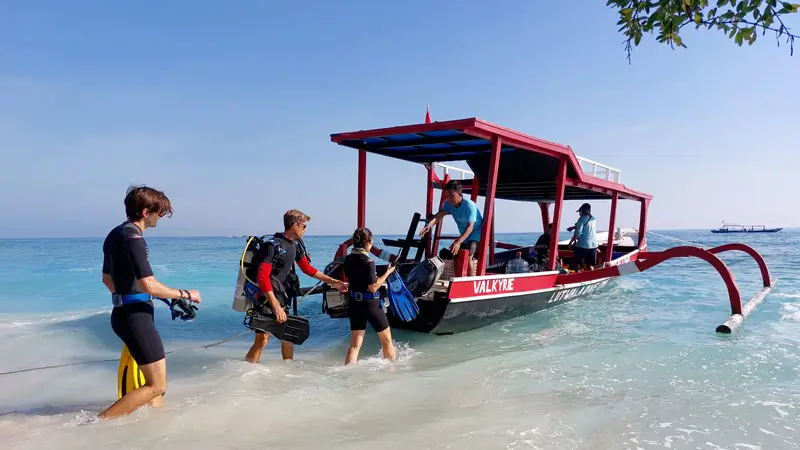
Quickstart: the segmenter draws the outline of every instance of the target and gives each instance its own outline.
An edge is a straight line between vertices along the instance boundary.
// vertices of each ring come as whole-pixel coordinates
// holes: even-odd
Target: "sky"
[[[330,143],[331,133],[423,122],[427,103],[434,121],[476,117],[572,147],[577,154],[620,169],[624,185],[654,195],[648,222],[651,229],[714,228],[723,220],[786,227],[800,226],[800,210],[792,196],[799,191],[800,142],[797,111],[800,104],[800,55],[790,56],[787,44],[778,45],[773,34],[761,35],[755,45],[739,47],[719,31],[685,31],[686,49],[672,49],[646,36],[628,64],[615,12],[600,1],[569,0],[481,2],[470,0],[426,2],[308,1],[304,3],[256,1],[223,2],[175,0],[169,2],[45,1],[0,3],[0,237],[101,237],[124,219],[123,197],[129,184],[147,184],[167,192],[176,212],[147,233],[152,236],[201,236],[267,234],[280,229],[283,211],[297,207],[311,216],[308,234],[351,234],[356,224],[356,151]],[[425,171],[421,166],[369,156],[367,224],[376,234],[404,233],[414,212],[425,212]],[[542,227],[536,204],[497,202],[497,232],[540,232]],[[621,202],[616,226],[638,227],[638,204]],[[602,231],[606,228],[610,201],[592,203]],[[575,222],[577,201],[564,207],[563,223]],[[445,232],[456,229],[449,220]]]

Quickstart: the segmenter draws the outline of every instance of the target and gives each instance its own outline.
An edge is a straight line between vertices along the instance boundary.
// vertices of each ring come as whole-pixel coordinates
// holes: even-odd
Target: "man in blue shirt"
[[[572,247],[574,242],[573,252],[574,254],[573,265],[574,270],[578,271],[584,268],[593,269],[596,264],[597,251],[596,232],[596,220],[591,214],[591,207],[589,203],[585,203],[576,211],[581,215],[574,226],[567,229],[569,231],[575,231],[568,246]]]
[[[475,270],[471,262],[474,257],[481,236],[482,216],[474,202],[462,196],[462,187],[458,181],[451,180],[444,186],[446,200],[441,209],[420,231],[420,237],[424,236],[430,229],[446,215],[452,215],[457,225],[460,235],[449,248],[454,256],[463,246],[468,249],[470,258],[469,271],[469,276],[475,276]]]

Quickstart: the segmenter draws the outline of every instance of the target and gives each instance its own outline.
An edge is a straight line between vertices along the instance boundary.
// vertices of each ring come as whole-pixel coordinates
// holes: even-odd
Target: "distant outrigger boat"
[[[751,247],[736,242],[707,249],[685,245],[660,251],[648,250],[646,237],[648,209],[652,196],[620,184],[620,171],[576,155],[570,147],[530,136],[475,118],[464,119],[357,131],[330,135],[333,142],[357,150],[358,158],[356,227],[366,226],[367,153],[418,164],[427,172],[425,214],[415,212],[405,239],[383,239],[383,245],[401,249],[396,255],[374,245],[370,252],[383,261],[397,263],[399,275],[418,287],[410,287],[419,307],[419,315],[407,323],[389,312],[388,317],[393,327],[440,335],[462,332],[554,307],[604,288],[613,278],[642,272],[673,258],[695,257],[708,262],[726,284],[731,316],[715,330],[726,334],[736,329],[773,288],[775,282],[762,256]],[[444,187],[451,178],[450,171],[462,173],[463,193],[475,201],[484,197],[483,222],[476,260],[470,261],[466,249],[459,251],[454,260],[443,261],[437,255],[442,241],[458,237],[442,235],[441,222],[422,238],[417,237],[417,227],[428,220],[444,203]],[[500,242],[495,239],[494,204],[499,199],[538,204],[544,230],[552,223],[552,232],[547,265],[526,273],[508,273],[507,264],[518,254],[527,253],[533,246]],[[607,232],[598,238],[598,265],[592,270],[577,272],[558,271],[557,260],[573,256],[572,248],[558,240],[564,201],[595,201],[610,200],[611,210]],[[731,271],[717,255],[730,251],[745,252],[759,266],[762,288],[744,303]],[[323,291],[323,310],[332,318],[348,317],[347,297],[327,285]],[[633,229],[617,229],[616,224],[617,203],[627,199],[640,207],[639,226]],[[353,240],[347,238],[339,247],[329,268],[332,276],[343,279],[345,273],[335,264],[347,255]],[[442,163],[464,160],[471,170],[458,169]],[[420,272],[433,274],[431,279],[415,278]],[[474,264],[476,276],[468,276],[468,264]],[[378,275],[387,269],[386,264],[377,264]],[[443,191],[440,198],[435,197],[435,189]],[[301,294],[314,288],[301,288]],[[398,183],[398,190],[409,186]]]
[[[764,225],[750,225],[726,224],[723,220],[721,228],[709,230],[713,233],[723,234],[728,233],[774,233],[779,232],[784,228],[768,228]]]

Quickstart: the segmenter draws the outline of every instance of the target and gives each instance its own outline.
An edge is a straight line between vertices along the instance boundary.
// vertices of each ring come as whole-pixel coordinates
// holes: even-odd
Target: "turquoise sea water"
[[[148,238],[151,262],[158,278],[170,286],[201,290],[203,302],[195,322],[171,321],[166,307],[157,304],[157,325],[168,351],[169,386],[163,410],[145,408],[118,420],[89,424],[87,419],[116,400],[116,361],[0,375],[0,448],[159,448],[484,449],[649,449],[788,449],[800,447],[800,270],[800,231],[789,230],[775,235],[714,235],[706,231],[658,231],[664,235],[708,245],[736,241],[750,244],[763,254],[779,286],[734,335],[722,336],[713,331],[730,313],[725,285],[708,263],[686,259],[668,262],[646,272],[618,279],[606,290],[544,312],[452,336],[430,336],[394,331],[400,355],[395,364],[381,362],[377,338],[369,334],[358,367],[342,367],[349,334],[346,320],[333,320],[320,313],[320,296],[310,296],[300,306],[300,313],[311,318],[312,335],[290,364],[281,361],[273,341],[257,366],[242,360],[252,340],[251,335],[208,349],[196,348],[242,332],[241,315],[230,308],[242,238]],[[0,240],[0,373],[47,365],[118,358],[122,346],[109,325],[110,301],[101,280],[102,239],[44,239],[36,240]],[[755,263],[742,253],[722,256],[733,272],[745,299],[759,289],[760,277]],[[307,244],[318,269],[327,265],[342,237],[308,237]],[[681,244],[653,234],[648,238],[651,251]],[[502,241],[534,243],[537,235],[497,235]]]

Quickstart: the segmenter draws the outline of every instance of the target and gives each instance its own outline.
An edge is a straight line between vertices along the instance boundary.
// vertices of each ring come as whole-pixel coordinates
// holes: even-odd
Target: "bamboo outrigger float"
[[[476,276],[467,277],[468,251],[462,249],[453,261],[444,261],[445,269],[417,299],[420,314],[409,323],[390,316],[391,326],[425,333],[448,334],[465,331],[556,306],[603,288],[614,278],[644,271],[672,258],[693,257],[705,260],[719,273],[726,285],[730,302],[730,317],[715,331],[728,334],[738,327],[774,286],[765,261],[757,251],[743,244],[728,244],[709,249],[687,246],[652,252],[647,249],[647,215],[652,196],[621,184],[619,170],[576,156],[570,147],[536,138],[475,118],[342,133],[330,135],[332,142],[358,150],[357,227],[366,226],[366,194],[367,154],[375,154],[419,164],[427,171],[425,216],[415,213],[405,239],[383,241],[383,245],[399,248],[398,256],[373,246],[372,254],[387,262],[396,260],[400,274],[405,276],[416,266],[436,257],[440,242],[456,236],[441,236],[441,222],[422,239],[416,238],[418,225],[427,221],[444,201],[444,188],[454,168],[443,164],[452,161],[465,161],[471,170],[461,170],[463,190],[474,201],[484,196],[483,223],[476,259]],[[547,266],[537,272],[505,274],[505,263],[530,247],[494,241],[494,204],[496,199],[538,203],[544,228],[553,223]],[[598,264],[594,270],[565,273],[556,269],[559,258],[573,255],[568,246],[558,242],[564,200],[597,201],[610,199],[611,209],[607,238],[598,247]],[[717,255],[727,251],[742,251],[753,257],[761,270],[763,286],[743,307],[739,290],[729,269]],[[637,202],[640,206],[637,242],[617,241],[619,234],[615,233],[617,204],[621,200]],[[346,298],[337,291],[328,288],[323,294],[323,309],[333,318],[347,317]],[[335,255],[339,259],[347,254],[352,241],[348,240],[341,244]],[[408,258],[411,249],[416,249],[415,258]],[[435,189],[443,190],[436,202]],[[387,267],[378,264],[379,275]],[[552,219],[549,204],[553,204]]]

